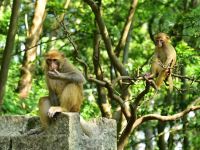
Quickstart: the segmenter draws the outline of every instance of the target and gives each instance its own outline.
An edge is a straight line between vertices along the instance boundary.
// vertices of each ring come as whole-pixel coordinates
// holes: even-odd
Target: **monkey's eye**
[[[53,62],[56,63],[57,61],[57,59],[46,59],[46,63],[49,64]]]
[[[52,61],[50,59],[46,59],[46,63],[48,64]]]
[[[165,42],[161,39],[157,39],[159,40],[156,40],[156,44],[159,45],[164,43]]]
[[[162,39],[158,39],[155,41],[159,42],[163,42],[163,40]]]

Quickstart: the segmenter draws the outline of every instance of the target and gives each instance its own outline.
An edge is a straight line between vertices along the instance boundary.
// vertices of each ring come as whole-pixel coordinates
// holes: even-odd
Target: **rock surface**
[[[88,122],[80,118],[79,113],[63,113],[58,115],[51,124],[48,129],[40,133],[28,135],[26,134],[33,130],[40,128],[39,117],[15,116],[0,116],[0,150],[117,150],[117,139],[116,122],[111,119],[101,118],[92,120]]]

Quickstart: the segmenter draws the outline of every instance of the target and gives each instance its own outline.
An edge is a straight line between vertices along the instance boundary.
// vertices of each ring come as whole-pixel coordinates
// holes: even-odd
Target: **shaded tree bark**
[[[145,150],[153,150],[153,140],[151,140],[153,136],[153,133],[152,128],[149,128],[145,129],[145,140],[146,138],[145,142],[146,146],[145,145]]]
[[[91,8],[93,12],[95,15],[98,26],[103,40],[109,57],[113,66],[115,67],[122,77],[123,76],[128,76],[128,72],[127,71],[123,65],[117,57],[113,51],[113,47],[111,41],[108,31],[106,27],[100,11],[97,4],[94,1],[90,0],[84,0]],[[127,39],[128,32],[130,28],[133,16],[134,16],[135,9],[137,5],[138,0],[133,0],[130,8],[128,17],[122,32],[121,37],[115,51],[117,52],[121,50],[122,47],[124,47],[126,39]],[[126,101],[128,100],[130,96],[129,94],[127,85],[125,85],[121,87],[122,93],[121,95],[122,99]],[[126,108],[124,111],[124,114],[127,120],[129,119],[131,115],[130,113],[129,104],[128,105],[127,102],[123,104],[127,107]]]
[[[109,57],[111,61],[111,62],[117,70],[118,72],[119,70],[120,75],[125,76],[129,75],[128,74],[128,73],[124,66],[123,65],[117,57],[113,51],[113,47],[112,46],[110,37],[107,29],[104,22],[97,4],[93,1],[91,0],[84,0],[84,2],[85,2],[90,6],[92,10],[95,15],[96,20],[103,40]],[[128,105],[127,104],[124,110],[124,115],[125,115],[127,119],[131,116]],[[122,96],[123,100],[124,98],[125,97],[129,97],[129,95],[125,95],[127,96]],[[123,93],[122,95],[124,95]]]
[[[124,47],[123,54],[123,61],[122,59],[123,64],[127,64],[128,62],[128,58],[129,48],[131,40],[131,34],[132,30],[133,26],[132,28],[133,23],[132,22],[129,30],[127,39]]]
[[[137,108],[142,98],[149,92],[150,86],[146,81],[146,86],[144,90],[137,96],[133,104],[130,105],[132,105],[131,110],[131,116],[127,124],[120,137],[117,144],[118,145],[118,149],[120,150],[124,149],[125,146],[128,141],[128,138],[131,133],[133,130],[133,125],[136,123],[137,119],[137,112],[136,114]]]
[[[168,144],[167,142],[168,148],[169,150],[174,149],[175,146],[174,141],[174,134],[175,133],[171,132],[168,139]],[[172,123],[171,121],[170,126],[173,126],[173,122]]]
[[[35,10],[31,28],[28,34],[28,36],[26,40],[25,48],[25,52],[22,66],[21,71],[21,77],[19,82],[17,91],[18,91],[21,98],[26,98],[28,95],[32,85],[32,75],[34,72],[34,62],[36,58],[37,52],[37,46],[35,46],[39,40],[42,29],[43,22],[45,18],[45,8],[47,1],[48,0],[37,0],[35,6]]]
[[[139,118],[134,121],[132,120],[135,120],[131,117],[129,122],[126,128],[120,137],[119,141],[118,142],[118,150],[123,150],[124,147],[126,143],[131,132],[135,130],[138,126],[147,121],[153,120],[164,121],[173,121],[183,117],[189,113],[189,112],[193,111],[198,110],[200,109],[200,105],[195,106],[191,105],[189,106],[191,107],[188,107],[184,110],[183,111],[173,115],[164,116],[157,114],[151,114],[145,115]],[[196,99],[193,103],[195,104],[200,101],[200,98]]]
[[[165,134],[163,134],[158,137],[158,142],[157,143],[160,150],[166,150],[166,143],[164,138]],[[165,127],[166,123],[162,121],[159,121],[157,126],[158,132],[158,134],[160,134],[164,132]]]
[[[94,43],[93,50],[93,60],[94,68],[94,72],[96,76],[96,79],[101,80],[103,80],[103,75],[100,64],[100,51],[99,47],[101,39],[101,35],[97,24],[96,23],[96,18],[95,20],[96,30],[94,32],[94,38],[93,45]],[[102,116],[104,117],[111,118],[111,107],[108,102],[107,99],[105,91],[102,86],[101,86],[97,84],[97,89],[98,95],[97,102],[101,111]],[[98,6],[101,12],[101,0],[99,0]]]
[[[94,71],[97,79],[99,80],[103,80],[103,74],[100,68],[100,63],[99,61],[100,57],[100,53],[99,46],[101,38],[100,39],[100,34],[98,29],[98,25],[97,28],[95,32],[94,33],[94,48],[93,57]],[[107,99],[105,91],[102,86],[101,86],[97,84],[97,89],[98,95],[97,102],[101,111],[103,117],[111,118],[111,111],[110,109],[111,107],[107,101]]]
[[[1,67],[0,76],[1,81],[0,84],[0,109],[3,102],[3,98],[5,90],[6,81],[7,81],[9,65],[11,60],[13,47],[14,45],[15,38],[17,27],[18,18],[20,6],[20,0],[14,0],[13,2],[12,9],[12,13],[11,15],[9,28],[6,41],[5,49],[4,49]]]
[[[166,127],[166,123],[167,122],[159,121],[157,125],[158,135],[161,134],[158,138],[157,144],[159,148],[159,149],[166,150],[168,145],[167,144],[165,140],[165,133],[164,131]],[[168,106],[173,105],[172,96],[170,92],[168,90],[168,94],[164,97],[163,101],[164,100],[166,105]],[[167,115],[168,113],[168,109],[163,109],[161,112],[162,115]]]
[[[190,149],[190,145],[188,137],[190,136],[188,136],[187,127],[188,122],[187,120],[187,116],[184,116],[182,120],[183,122],[183,145],[182,143],[183,147],[183,150],[188,150]],[[183,108],[187,106],[187,101],[186,97],[187,93],[185,92],[183,93],[181,93],[180,96],[181,101],[180,103],[180,107]],[[182,85],[181,84],[181,89],[184,90],[187,88],[186,79],[182,78],[184,79],[181,79]],[[181,70],[181,75],[184,76],[185,74],[185,69],[186,65],[184,62],[183,67],[182,65],[180,72]]]
[[[121,51],[125,46],[126,40],[127,42],[128,35],[130,31],[132,25],[133,19],[135,12],[138,2],[138,0],[132,0],[130,10],[129,8],[129,13],[126,20],[121,36],[117,46],[116,47],[115,52],[118,57]]]

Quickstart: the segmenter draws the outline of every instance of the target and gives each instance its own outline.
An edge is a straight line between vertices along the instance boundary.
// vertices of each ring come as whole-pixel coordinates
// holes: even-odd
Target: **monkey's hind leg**
[[[50,120],[48,116],[48,111],[51,106],[49,99],[49,97],[44,97],[40,98],[39,102],[38,106],[39,104],[39,114],[41,123],[43,128],[47,128],[50,122]]]
[[[157,78],[156,81],[157,88],[159,89],[163,83],[166,77],[166,73],[164,69],[163,71],[162,71],[159,73]]]
[[[82,103],[83,95],[82,91],[82,87],[77,84],[71,83],[72,84],[68,84],[63,91],[63,92],[60,99],[60,103],[61,107],[65,109],[66,111],[71,112],[79,112],[80,110],[81,105]]]

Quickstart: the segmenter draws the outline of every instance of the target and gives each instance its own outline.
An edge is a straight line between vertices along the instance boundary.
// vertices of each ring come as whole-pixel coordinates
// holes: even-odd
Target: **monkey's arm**
[[[174,48],[172,47],[174,46],[168,45],[168,49],[167,50],[169,51],[166,51],[166,59],[163,63],[164,67],[167,67],[164,69],[169,69],[171,66],[172,68],[176,61],[176,52]]]
[[[174,62],[172,61],[174,61],[172,56],[168,56],[168,57],[164,64],[163,63],[164,67],[167,67],[165,68],[164,69],[170,68],[172,63]]]
[[[54,71],[49,71],[48,74],[49,77],[54,79],[67,80],[73,82],[80,83],[84,83],[85,81],[85,79],[81,73],[74,71],[69,72],[65,73],[61,73],[56,70]]]

